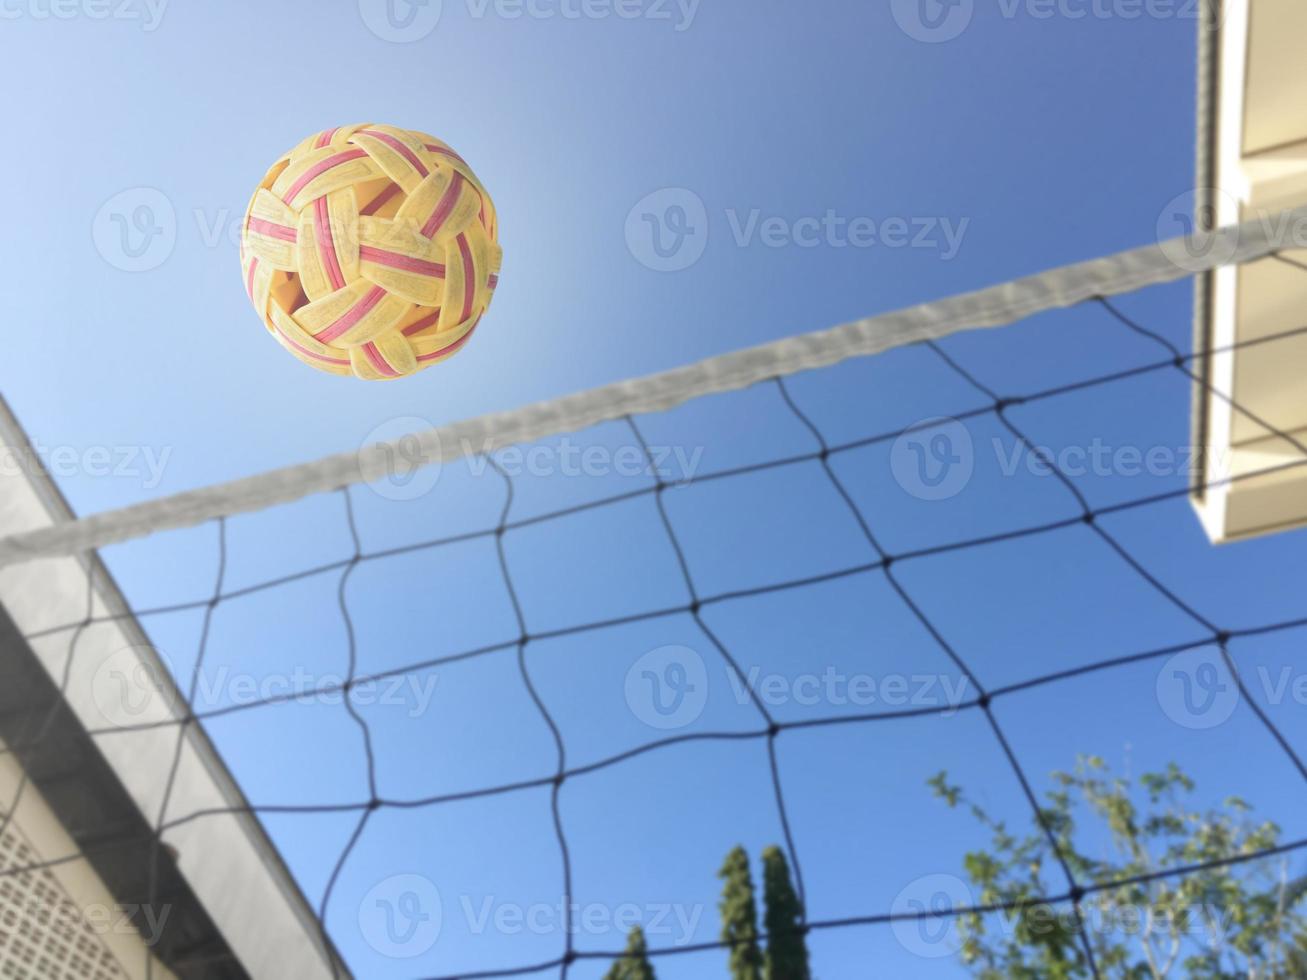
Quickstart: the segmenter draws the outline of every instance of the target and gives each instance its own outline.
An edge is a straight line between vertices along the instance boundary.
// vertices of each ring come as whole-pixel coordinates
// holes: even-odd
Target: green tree
[[[1026,904],[997,918],[971,914],[960,916],[961,959],[980,980],[1076,980],[1092,975],[1078,936],[1083,921],[1101,976],[1125,980],[1158,980],[1183,977],[1195,980],[1301,980],[1307,976],[1307,879],[1291,880],[1284,861],[1272,859],[1212,867],[1187,874],[1099,890],[1092,887],[1250,854],[1276,845],[1281,830],[1273,822],[1256,820],[1249,805],[1235,797],[1203,811],[1191,805],[1194,783],[1175,765],[1133,781],[1112,775],[1101,758],[1080,758],[1072,773],[1057,772],[1040,815],[1079,884],[1092,888],[1081,903],[1082,918],[1040,902],[1041,897],[1065,892],[1058,862],[1042,826],[1016,832],[973,802],[942,772],[928,782],[950,807],[965,805],[992,836],[989,849],[965,855],[965,870],[974,887],[974,905]],[[1078,848],[1076,821],[1086,819],[1090,835],[1105,838],[1092,855]]]
[[[765,913],[764,922],[768,937],[764,969],[765,980],[810,980],[809,958],[803,926],[805,911],[792,883],[789,866],[784,853],[779,847],[771,846],[762,853]]]
[[[656,980],[654,971],[648,959],[646,940],[641,927],[635,926],[630,932],[625,953],[622,958],[616,961],[605,976],[604,980]]]
[[[722,921],[722,941],[730,944],[730,967],[732,980],[762,980],[762,968],[763,958],[758,945],[757,910],[748,857],[743,847],[737,847],[728,854],[718,875],[724,882],[722,897],[719,905]]]

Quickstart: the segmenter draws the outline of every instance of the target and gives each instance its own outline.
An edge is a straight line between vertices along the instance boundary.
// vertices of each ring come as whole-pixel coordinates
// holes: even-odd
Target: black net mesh
[[[197,651],[175,679],[185,699],[162,805],[151,817],[155,852],[167,830],[211,817],[214,811],[174,814],[169,807],[185,730],[316,695],[334,695],[355,726],[366,767],[366,796],[349,802],[289,802],[249,807],[264,820],[347,814],[353,826],[340,853],[321,854],[319,880],[310,884],[322,922],[332,924],[340,878],[380,815],[390,810],[432,811],[450,804],[532,791],[546,792],[561,875],[561,940],[554,956],[539,962],[491,962],[461,977],[498,977],[550,972],[565,977],[582,961],[605,963],[621,954],[620,948],[585,949],[576,941],[574,860],[588,841],[569,827],[564,798],[583,781],[663,750],[715,743],[761,743],[781,838],[804,907],[818,907],[805,871],[805,841],[792,817],[795,791],[779,747],[796,732],[828,729],[845,734],[864,726],[882,739],[896,739],[895,726],[928,716],[975,716],[983,722],[1058,862],[1062,887],[1027,902],[901,911],[850,907],[844,916],[810,915],[801,927],[810,936],[916,919],[1008,911],[1025,904],[1048,903],[1077,910],[1095,894],[1218,867],[1257,862],[1307,847],[1307,839],[1124,880],[1085,880],[1068,862],[998,709],[1040,688],[1073,700],[1074,680],[1203,649],[1217,654],[1265,733],[1266,743],[1249,747],[1250,758],[1264,761],[1273,750],[1307,783],[1303,756],[1247,687],[1235,655],[1240,643],[1307,627],[1307,605],[1299,617],[1232,627],[1188,600],[1137,552],[1110,520],[1183,502],[1191,489],[1182,483],[1134,497],[1114,485],[1108,499],[1062,471],[1059,454],[1037,442],[1022,413],[1059,400],[1113,392],[1148,379],[1172,376],[1185,386],[1206,384],[1202,362],[1232,349],[1192,351],[1128,313],[1130,298],[1096,299],[1073,311],[1098,337],[1122,330],[1150,344],[1156,356],[1137,358],[1083,377],[1063,363],[1056,386],[1015,391],[988,377],[947,341],[914,347],[912,357],[933,359],[974,395],[974,406],[926,423],[846,438],[829,435],[805,404],[806,377],[773,379],[771,393],[808,435],[808,449],[687,476],[669,476],[646,430],[657,420],[627,418],[628,439],[644,456],[640,470],[656,475],[641,486],[522,516],[515,500],[523,477],[494,457],[486,460],[480,483],[498,482],[499,517],[485,526],[426,540],[393,540],[383,548],[366,548],[357,510],[361,487],[340,491],[337,520],[346,528],[352,553],[257,581],[232,584],[230,518],[217,522],[218,556],[212,591],[193,600],[134,609],[147,631],[155,618],[189,612],[201,617]],[[1051,549],[1073,528],[1086,529],[1122,567],[1190,627],[1173,640],[1106,652],[1098,659],[995,683],[973,661],[966,634],[941,622],[913,570],[955,555],[1048,542]],[[746,660],[712,611],[740,603],[776,601],[801,589],[878,577],[964,682],[965,696],[945,703],[792,717],[761,696]],[[579,759],[571,753],[553,682],[543,688],[535,650],[580,638],[627,625],[688,617],[706,640],[706,649],[735,679],[755,722],[720,730],[675,731],[608,755]],[[347,695],[369,686],[495,655],[512,655],[523,693],[545,728],[554,764],[532,778],[425,796],[396,798],[378,773],[386,760],[365,712]],[[992,426],[1048,472],[1062,497],[1056,517],[1031,507],[1032,520],[997,531],[972,514],[973,533],[905,548],[898,525],[889,528],[839,463],[849,453],[897,444],[908,431],[924,436],[956,426]],[[700,574],[693,538],[706,532],[702,517],[683,522],[669,500],[690,485],[725,494],[738,480],[804,467],[834,495],[793,504],[794,521],[827,498],[851,520],[861,558],[838,567],[743,587],[721,588],[717,574]],[[388,650],[384,670],[364,669],[354,608],[376,594],[355,584],[360,569],[392,566],[414,555],[492,541],[510,618],[496,627],[503,639],[433,656],[405,647],[408,659]],[[225,603],[334,579],[338,610],[316,609],[324,619],[337,615],[346,653],[346,675],[308,691],[275,692],[211,707],[199,696],[215,623]],[[675,562],[674,580],[622,586],[628,610],[588,621],[541,622],[528,595],[543,573],[519,540],[555,548],[543,529],[627,507],[653,508]],[[82,636],[98,619],[88,610],[84,619],[29,635],[30,642],[67,636],[69,671]],[[1307,445],[1240,404],[1231,410],[1303,452],[1303,458],[1272,469],[1307,465]],[[657,965],[728,944],[698,940],[651,947]],[[1082,925],[1080,944],[1092,975],[1100,975],[1095,945]],[[1284,344],[1307,333],[1306,326],[1253,340],[1254,345]],[[1176,308],[1171,325],[1182,323],[1185,304],[1177,289],[1168,286],[1163,297]],[[22,875],[79,858],[78,854],[0,872]],[[851,396],[872,403],[890,396],[857,385]],[[853,755],[840,768],[847,780],[865,779]],[[90,732],[96,738],[116,738],[125,728],[118,724]],[[431,751],[476,752],[476,747],[445,743]],[[1032,649],[1023,661],[1035,669],[1045,658]],[[654,792],[629,806],[657,808]],[[143,843],[105,840],[104,849]],[[498,620],[504,607],[495,603],[485,614]],[[1007,614],[1024,615],[1018,595]],[[1300,570],[1304,541],[1293,539]],[[1259,479],[1262,471],[1231,479]],[[711,886],[713,868],[702,869]]]

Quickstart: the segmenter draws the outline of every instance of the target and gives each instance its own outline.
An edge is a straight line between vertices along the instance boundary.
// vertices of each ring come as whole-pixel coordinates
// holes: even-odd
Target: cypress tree
[[[656,980],[654,971],[648,960],[646,940],[641,927],[635,926],[630,932],[625,954],[622,958],[616,961],[605,976],[604,980]]]
[[[722,920],[722,941],[730,944],[730,968],[732,980],[762,980],[762,956],[758,944],[757,910],[747,854],[742,847],[737,846],[727,856],[718,876],[725,881],[719,906]]]
[[[803,930],[804,909],[792,883],[790,870],[784,852],[775,845],[766,849],[762,854],[764,885],[765,926],[768,936],[764,972],[764,980],[810,980],[809,960],[805,934]]]

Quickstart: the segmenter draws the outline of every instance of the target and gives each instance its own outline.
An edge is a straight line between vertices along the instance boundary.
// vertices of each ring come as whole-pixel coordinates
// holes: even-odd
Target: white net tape
[[[664,411],[700,396],[736,390],[757,383],[969,329],[1004,326],[1041,312],[1073,305],[1096,296],[1107,297],[1200,274],[1227,264],[1245,263],[1302,243],[1292,240],[1307,223],[1307,207],[1216,232],[1202,232],[971,292],[702,360],[694,364],[428,430],[407,438],[404,455],[433,465],[458,460],[474,445],[480,453],[575,431],[624,416]],[[190,526],[225,515],[254,511],[382,477],[398,445],[380,444],[340,454],[0,539],[0,567],[39,557],[66,556],[165,530]]]

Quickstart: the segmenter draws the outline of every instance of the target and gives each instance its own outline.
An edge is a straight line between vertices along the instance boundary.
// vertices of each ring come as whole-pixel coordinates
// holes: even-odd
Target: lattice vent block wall
[[[129,980],[113,954],[49,869],[0,878],[0,980]],[[45,860],[17,829],[12,825],[0,840],[0,869],[30,866]]]

